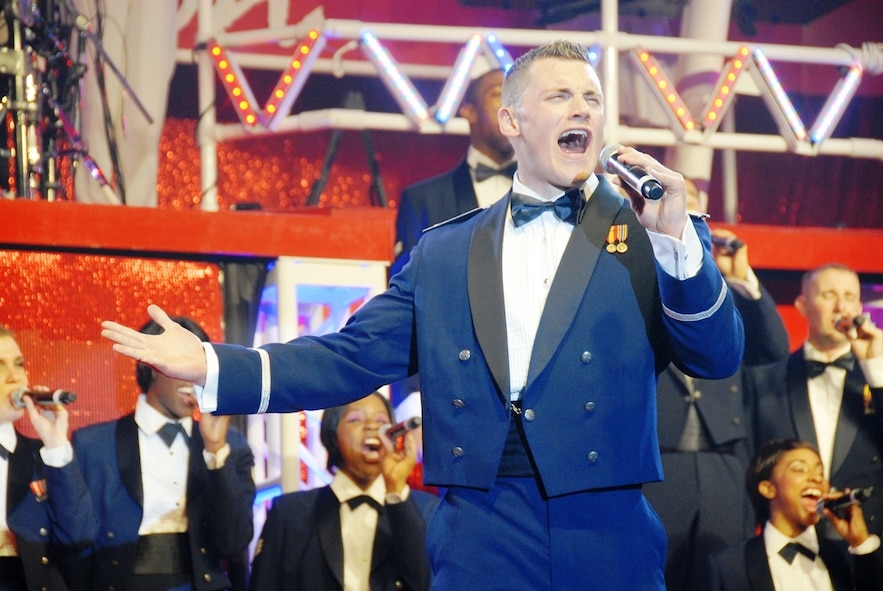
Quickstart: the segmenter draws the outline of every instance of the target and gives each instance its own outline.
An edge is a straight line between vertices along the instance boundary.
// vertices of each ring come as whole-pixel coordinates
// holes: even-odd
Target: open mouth
[[[804,501],[804,506],[810,511],[815,511],[818,503],[822,496],[822,492],[820,488],[816,487],[808,487],[801,492],[801,497]]]
[[[584,130],[567,130],[558,137],[558,144],[566,153],[584,153],[588,146],[588,133]]]
[[[379,438],[375,436],[367,437],[362,441],[362,454],[367,459],[379,459],[382,448],[382,444]]]

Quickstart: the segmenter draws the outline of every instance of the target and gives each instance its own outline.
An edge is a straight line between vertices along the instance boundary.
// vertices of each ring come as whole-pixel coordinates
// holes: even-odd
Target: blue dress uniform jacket
[[[62,468],[44,466],[38,452],[43,445],[40,440],[26,437],[16,432],[17,440],[16,451],[9,456],[7,498],[7,525],[14,535],[29,591],[49,590],[53,591],[76,590],[62,577],[73,555],[90,543],[96,532],[96,524],[90,501],[90,497],[75,460]]]
[[[307,491],[285,494],[275,499],[261,535],[252,570],[251,591],[339,591],[343,589],[343,552],[340,521],[340,503],[329,486]],[[425,546],[426,525],[439,502],[438,497],[412,489],[406,502],[384,507],[379,518],[373,546],[370,585],[371,591],[428,591],[430,572]]]
[[[647,482],[661,478],[656,426],[655,377],[672,359],[686,372],[713,378],[727,377],[738,369],[744,344],[741,319],[708,251],[698,276],[679,282],[657,267],[647,236],[627,204],[603,178],[588,203],[583,221],[573,232],[552,285],[537,334],[523,401],[525,434],[545,489],[550,496]],[[502,287],[501,242],[509,206],[508,197],[488,208],[427,232],[412,252],[409,264],[391,280],[390,288],[364,305],[339,333],[266,346],[261,352],[230,345],[213,345],[220,365],[217,413],[226,414],[287,411],[335,406],[358,398],[378,387],[420,370],[424,421],[424,476],[427,484],[489,489],[495,481],[510,423],[508,357]],[[612,225],[628,226],[627,252],[607,253],[604,242]]]
[[[127,590],[127,580],[133,571],[138,533],[143,514],[143,491],[137,426],[132,413],[117,420],[89,426],[74,432],[72,440],[85,480],[91,493],[98,524],[98,533],[92,546],[81,558],[81,567],[84,577],[81,589],[110,590]],[[207,470],[202,453],[205,449],[195,420],[190,443],[190,464],[188,476],[186,509],[195,588],[200,591],[213,591],[230,587],[230,582],[221,566],[221,559],[235,556],[246,548],[253,536],[253,504],[255,488],[251,475],[254,458],[242,434],[230,429],[226,438],[232,450],[223,467],[216,470]]]

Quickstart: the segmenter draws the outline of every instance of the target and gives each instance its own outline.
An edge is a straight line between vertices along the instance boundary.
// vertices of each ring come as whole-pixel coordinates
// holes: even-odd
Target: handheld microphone
[[[386,424],[379,428],[379,435],[386,435],[392,442],[404,436],[407,432],[415,429],[422,424],[422,419],[418,416],[414,416],[404,421],[394,424]]]
[[[866,315],[863,314],[855,317],[841,317],[835,321],[835,328],[842,332],[848,332],[853,329],[861,326],[867,319]]]
[[[817,503],[816,509],[819,514],[822,514],[823,509],[827,508],[836,513],[848,507],[866,500],[871,497],[874,487],[870,485],[869,487],[854,489],[850,493],[834,499],[828,500],[822,500]]]
[[[621,163],[616,157],[623,146],[619,144],[609,144],[602,150],[599,158],[601,166],[605,173],[615,174],[646,199],[657,200],[663,196],[664,189],[659,181],[640,167]]]
[[[711,243],[719,247],[727,253],[733,253],[744,246],[744,242],[736,238],[721,237],[712,235],[711,238]]]
[[[77,397],[75,393],[59,389],[54,391],[43,392],[30,390],[26,388],[20,388],[10,395],[13,406],[17,408],[24,408],[25,404],[23,398],[27,394],[37,405],[52,406],[60,404],[68,404],[74,402]]]

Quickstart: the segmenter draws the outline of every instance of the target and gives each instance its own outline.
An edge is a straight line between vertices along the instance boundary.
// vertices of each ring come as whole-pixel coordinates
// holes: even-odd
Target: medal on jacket
[[[863,398],[863,407],[865,415],[872,415],[876,414],[871,390],[870,386],[866,384],[864,387],[862,396]]]
[[[606,241],[606,250],[610,253],[619,253],[621,254],[627,252],[628,248],[626,241],[628,234],[628,226],[625,224],[618,224],[610,227]]]
[[[45,478],[44,479],[36,480],[30,482],[29,487],[31,491],[35,496],[38,502],[42,502],[48,498]]]

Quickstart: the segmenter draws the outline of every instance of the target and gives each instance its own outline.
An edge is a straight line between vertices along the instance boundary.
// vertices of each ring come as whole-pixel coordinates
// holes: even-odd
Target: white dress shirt
[[[512,186],[512,176],[494,175],[480,182],[476,182],[474,169],[480,164],[497,169],[510,165],[514,160],[501,165],[497,163],[470,144],[466,157],[466,162],[469,167],[478,206],[484,208],[491,205],[508,193]]]
[[[187,481],[189,470],[189,446],[184,437],[177,436],[170,448],[161,438],[157,432],[170,420],[147,403],[145,395],[141,394],[137,402],[135,412],[135,421],[138,427],[138,434],[144,499],[142,520],[139,529],[139,535],[186,532],[188,528],[186,509]],[[179,420],[189,438],[192,432],[193,421],[190,417]]]
[[[352,510],[347,503],[350,499],[363,495],[367,495],[377,502],[380,506],[384,505],[386,493],[385,483],[382,477],[376,478],[369,488],[364,491],[355,484],[349,476],[338,469],[330,486],[340,503],[340,519],[342,544],[344,557],[343,564],[344,591],[370,591],[370,577],[375,533],[379,518],[377,510],[365,502]],[[406,498],[409,491],[405,490],[402,497]]]
[[[7,500],[9,460],[0,457],[0,557],[17,556],[15,539],[8,526],[7,519]],[[0,428],[0,444],[11,453],[15,451],[17,444],[17,437],[12,423],[1,423]]]
[[[833,452],[841,406],[843,399],[847,373],[845,369],[829,365],[822,374],[807,380],[807,390],[820,456],[823,460],[825,479],[830,480],[833,458]],[[858,361],[869,387],[876,388],[883,386],[883,358]],[[832,361],[849,352],[850,344],[844,344],[842,348],[827,356],[806,341],[803,346],[805,359],[826,362]]]
[[[780,532],[768,521],[765,526],[763,534],[767,557],[774,585],[775,591],[832,591],[833,587],[825,564],[819,557],[819,542],[815,527],[810,527],[797,537],[792,539]],[[805,555],[798,553],[790,564],[778,552],[791,541],[799,543],[805,546],[816,554],[815,560],[811,560]]]

